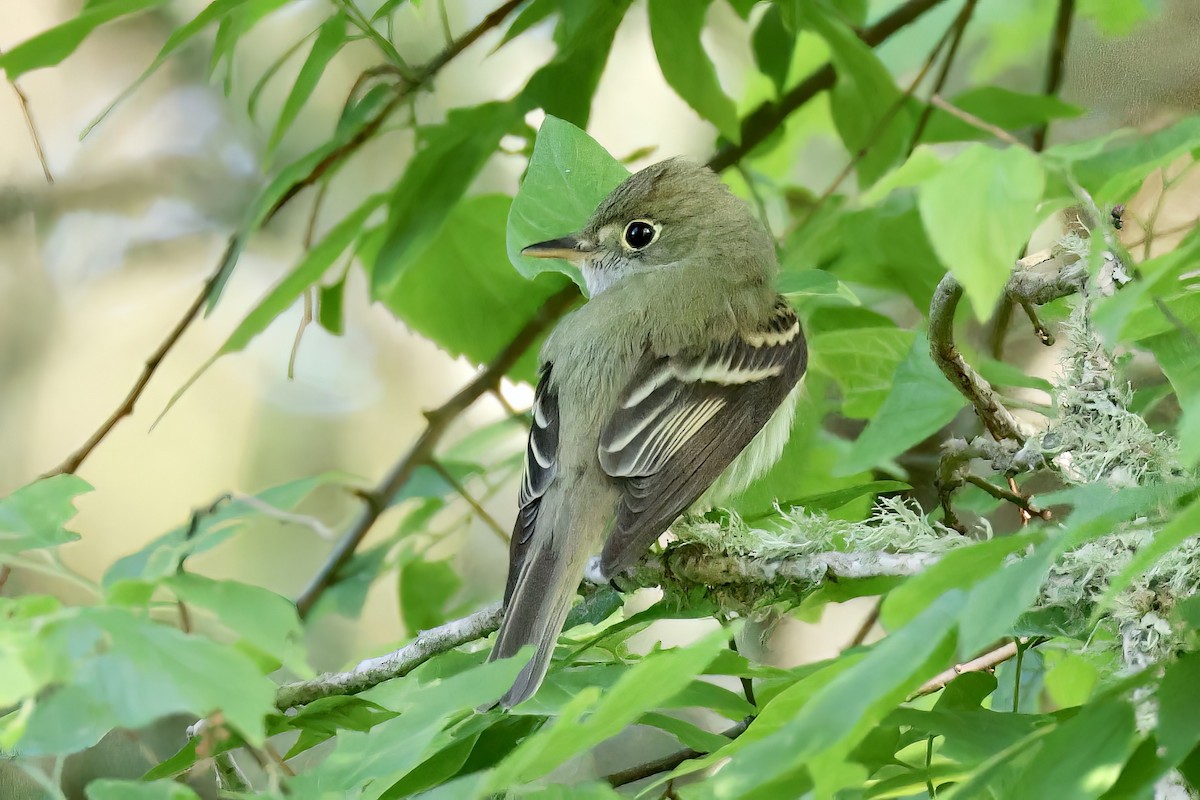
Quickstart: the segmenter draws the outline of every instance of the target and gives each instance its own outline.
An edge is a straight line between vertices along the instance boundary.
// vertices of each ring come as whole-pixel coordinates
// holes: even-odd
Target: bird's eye
[[[624,241],[632,250],[641,250],[648,246],[657,238],[658,232],[653,224],[644,220],[634,220],[627,225],[624,232]]]

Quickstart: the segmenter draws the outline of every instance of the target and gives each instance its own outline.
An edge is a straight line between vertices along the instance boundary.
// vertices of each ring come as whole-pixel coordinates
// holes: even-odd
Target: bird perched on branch
[[[524,256],[566,259],[579,267],[591,299],[557,326],[544,345],[511,549],[504,619],[490,658],[511,657],[527,644],[537,651],[499,703],[510,708],[531,696],[541,683],[589,557],[600,551],[600,572],[608,579],[633,565],[680,514],[698,503],[739,492],[777,460],[789,435],[795,404],[794,390],[807,364],[806,344],[797,316],[772,285],[778,268],[772,238],[745,203],[730,193],[712,171],[679,158],[652,165],[628,178],[602,202],[579,233],[525,247]]]

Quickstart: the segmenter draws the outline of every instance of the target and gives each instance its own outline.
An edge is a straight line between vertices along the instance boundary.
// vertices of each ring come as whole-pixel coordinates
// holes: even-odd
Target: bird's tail
[[[518,675],[513,685],[499,702],[503,707],[510,708],[531,697],[542,683],[580,581],[587,554],[586,548],[573,547],[581,537],[571,536],[566,513],[562,513],[551,531],[537,531],[523,547],[529,548],[512,567],[517,572],[511,579],[505,605],[505,615],[489,660],[511,657],[526,645],[536,645],[536,652]]]

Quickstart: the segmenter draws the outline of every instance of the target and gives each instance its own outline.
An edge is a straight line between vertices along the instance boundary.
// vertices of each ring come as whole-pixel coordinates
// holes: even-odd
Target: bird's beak
[[[589,257],[595,251],[589,244],[576,235],[571,235],[564,237],[545,241],[528,246],[521,251],[524,256],[536,258],[558,258],[577,263]]]

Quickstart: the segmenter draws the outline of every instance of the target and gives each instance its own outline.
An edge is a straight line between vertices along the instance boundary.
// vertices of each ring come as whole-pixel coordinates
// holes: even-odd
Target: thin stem
[[[705,753],[689,748],[685,748],[657,759],[606,775],[603,779],[613,787],[619,787],[674,769],[684,762],[705,755]],[[732,740],[743,734],[753,719],[748,718],[722,732],[721,735]]]
[[[1016,642],[1016,648],[1017,646],[1014,682],[1014,687],[1012,705],[1012,713],[1018,713],[1020,706],[1020,700],[1021,680],[1024,654],[1026,649],[1021,642]]]
[[[758,705],[755,698],[752,679],[747,677],[739,677],[743,692],[745,698],[749,704],[757,709]],[[731,636],[728,643],[728,647],[733,653],[738,654],[739,652],[735,637]]]
[[[1075,0],[1060,0],[1058,8],[1044,87],[1044,94],[1056,96],[1059,92],[1065,72],[1065,62],[1075,8]],[[1039,152],[1044,149],[1048,133],[1049,121],[1033,131],[1032,148]]]
[[[996,499],[1008,502],[1031,516],[1036,516],[1044,520],[1050,520],[1052,515],[1049,510],[1038,508],[1031,504],[1028,499],[1017,493],[997,486],[979,476],[969,473],[964,479],[969,483],[981,489]]]
[[[45,179],[48,184],[54,184],[54,179],[49,167],[38,130],[29,107],[28,98],[15,80],[9,82],[15,95],[34,148],[35,153],[43,173]],[[0,49],[0,55],[4,51]]]
[[[428,465],[435,470],[455,491],[468,505],[472,510],[485,524],[505,545],[509,544],[509,535],[488,511],[472,496],[461,482],[451,474],[439,460],[431,458]]]
[[[953,33],[949,49],[936,78],[930,94],[935,95],[940,94],[944,87],[954,62],[966,28],[977,4],[977,0],[966,0],[952,27]],[[909,149],[910,154],[919,142],[931,116],[934,107],[927,102],[923,108],[911,138]]]
[[[295,364],[304,333],[314,319],[313,308],[314,304],[313,297],[314,288],[310,286],[303,291],[303,308],[302,315],[295,334],[292,347],[289,356],[287,370],[287,376],[289,380],[294,380]]]
[[[931,768],[933,752],[933,748],[935,736],[930,734],[927,738],[927,744],[925,764],[926,776],[926,785],[928,796],[933,800],[937,795],[931,772]]]

